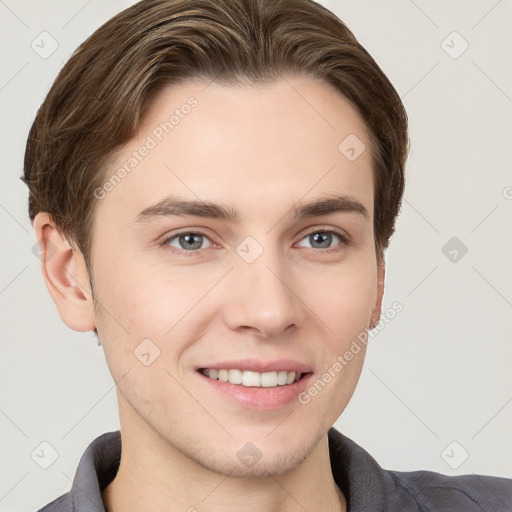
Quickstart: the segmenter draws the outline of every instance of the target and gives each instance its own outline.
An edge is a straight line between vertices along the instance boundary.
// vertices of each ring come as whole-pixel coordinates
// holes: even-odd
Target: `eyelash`
[[[201,231],[183,231],[164,238],[164,239],[159,242],[159,246],[164,248],[175,254],[186,256],[186,257],[195,256],[202,251],[201,249],[185,251],[166,245],[175,239],[187,234],[196,235],[200,235],[209,239],[209,236],[205,233]],[[339,251],[341,245],[350,246],[350,238],[341,232],[336,230],[324,228],[317,228],[303,235],[300,241],[309,236],[317,233],[326,234],[333,234],[339,237],[342,242],[333,248],[323,249],[317,249],[318,252],[325,253],[330,253]]]

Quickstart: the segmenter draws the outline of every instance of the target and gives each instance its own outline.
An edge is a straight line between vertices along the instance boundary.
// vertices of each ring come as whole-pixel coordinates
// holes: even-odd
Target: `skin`
[[[330,465],[327,431],[342,413],[354,392],[364,360],[365,346],[306,406],[296,400],[274,411],[258,411],[238,406],[212,390],[193,369],[211,362],[246,357],[267,360],[290,358],[312,365],[318,379],[350,346],[356,336],[379,321],[384,285],[385,263],[376,259],[373,226],[373,180],[370,151],[366,150],[354,161],[349,161],[337,148],[346,135],[355,134],[369,148],[367,127],[349,102],[327,84],[312,78],[287,76],[264,86],[227,86],[196,81],[162,90],[153,101],[139,128],[138,137],[123,147],[106,176],[110,177],[166,118],[194,95],[199,105],[111,191],[96,204],[92,251],[92,276],[88,275],[81,252],[61,235],[44,212],[35,217],[34,227],[42,252],[51,241],[57,253],[41,265],[45,281],[63,322],[77,332],[97,329],[117,391],[123,446],[121,464],[116,478],[102,493],[108,512],[144,510],[259,511],[346,511],[345,497],[339,498]],[[237,208],[241,214],[238,222],[192,217],[160,217],[143,224],[134,224],[137,213],[171,194],[188,199],[210,200]],[[335,213],[297,221],[288,216],[293,204],[326,196],[334,192],[346,194],[365,205],[369,218],[353,212]],[[199,229],[206,234],[199,249],[189,249],[177,239],[161,247],[157,241],[183,231]],[[236,247],[248,236],[253,236],[264,250],[250,265],[236,253]],[[132,354],[147,337],[160,349],[160,356],[147,367]],[[307,235],[325,229],[338,229],[352,238],[348,246],[335,236],[323,246]],[[236,453],[249,441],[261,452],[262,458],[251,468],[241,463]],[[168,246],[195,253],[188,256],[172,253]],[[339,249],[327,254],[324,247]],[[92,277],[94,298],[88,283]]]

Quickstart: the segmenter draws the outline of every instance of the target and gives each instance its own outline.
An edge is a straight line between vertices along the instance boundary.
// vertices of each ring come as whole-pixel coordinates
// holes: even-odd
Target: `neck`
[[[312,512],[346,512],[346,502],[344,496],[333,481],[329,493],[320,495],[315,490],[313,481],[301,489],[296,489],[292,486],[292,491],[276,477],[271,484],[254,486],[246,483],[242,484],[236,480],[229,485],[225,485],[228,479],[222,475],[218,475],[217,481],[208,489],[195,490],[178,487],[170,482],[164,489],[147,482],[143,488],[144,483],[125,476],[119,472],[115,479],[102,493],[105,508],[107,512],[128,512],[143,510],[147,512],[165,511],[211,512],[221,510],[226,512],[237,511],[244,507],[253,512],[291,512],[300,509]]]
[[[290,512],[299,509],[322,512],[346,512],[345,498],[334,482],[331,469],[327,433],[302,462],[293,469],[283,474],[272,474],[262,477],[233,477],[210,470],[189,457],[155,433],[148,433],[148,427],[146,423],[144,435],[136,429],[122,430],[122,454],[119,469],[115,478],[101,495],[107,512],[129,512],[142,510],[146,512],[169,511],[211,512],[220,510],[224,512],[239,511],[244,507],[252,512]]]

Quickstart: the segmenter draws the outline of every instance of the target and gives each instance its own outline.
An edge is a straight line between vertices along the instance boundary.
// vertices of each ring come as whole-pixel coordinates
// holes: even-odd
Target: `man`
[[[74,330],[96,332],[117,388],[121,429],[96,438],[81,459],[71,491],[41,509],[47,511],[224,510],[307,511],[512,510],[512,480],[478,475],[451,477],[424,471],[405,473],[383,470],[363,449],[331,427],[352,397],[362,368],[368,331],[379,322],[384,289],[385,255],[401,203],[408,146],[407,116],[398,95],[380,68],[338,18],[311,0],[145,0],[119,14],[94,33],[75,53],[55,81],[36,118],[27,143],[24,178],[30,189],[29,212],[42,252],[53,256],[42,258],[43,277],[64,323]],[[357,339],[360,343],[350,359],[340,360]]]

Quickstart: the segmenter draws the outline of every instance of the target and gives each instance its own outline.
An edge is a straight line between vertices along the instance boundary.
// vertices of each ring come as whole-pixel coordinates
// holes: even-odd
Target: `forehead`
[[[105,176],[106,181],[123,167],[126,171],[103,203],[138,211],[171,194],[182,198],[211,200],[245,207],[246,215],[261,214],[262,207],[283,206],[330,193],[342,193],[357,198],[373,216],[373,177],[369,135],[363,120],[348,100],[327,83],[316,79],[300,77],[284,77],[263,86],[237,85],[223,85],[196,80],[162,89],[150,104],[139,126],[137,136],[122,148]]]

